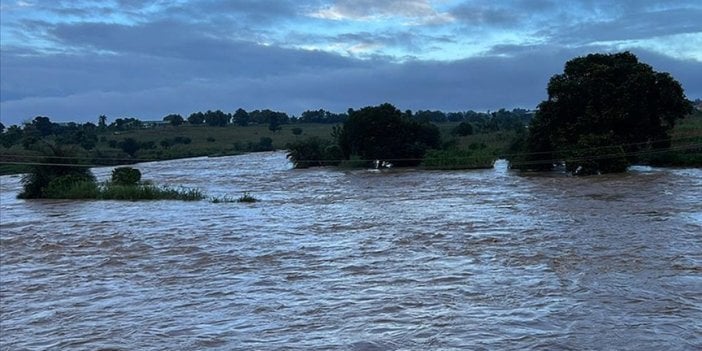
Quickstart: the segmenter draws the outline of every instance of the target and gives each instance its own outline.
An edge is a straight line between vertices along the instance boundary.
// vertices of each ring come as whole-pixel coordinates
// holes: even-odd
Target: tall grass
[[[197,201],[206,198],[201,191],[197,189],[181,188],[177,189],[166,187],[159,187],[152,185],[141,184],[137,185],[127,185],[107,184],[101,188],[97,199],[110,200],[128,200],[132,201],[141,200],[168,200]]]
[[[58,182],[53,182],[44,192],[42,198],[55,199],[73,199],[96,200],[125,200],[129,201],[148,200],[168,200],[197,201],[206,198],[199,189],[159,187],[147,184],[129,185],[122,185],[111,183],[96,184],[97,182],[81,180],[73,181],[69,179],[58,179]]]
[[[248,193],[244,193],[237,201],[237,202],[244,203],[254,203],[258,201],[255,197],[252,196]]]

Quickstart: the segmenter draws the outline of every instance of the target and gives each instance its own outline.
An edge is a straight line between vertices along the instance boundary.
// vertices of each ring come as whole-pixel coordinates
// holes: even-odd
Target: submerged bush
[[[295,168],[300,168],[318,167],[332,165],[338,165],[339,161],[342,157],[341,149],[330,141],[316,137],[312,137],[305,140],[297,141],[287,145],[288,152],[287,157],[293,164]]]
[[[99,189],[96,182],[93,180],[88,180],[83,177],[75,175],[65,175],[51,180],[48,185],[44,188],[43,195],[44,198],[57,199],[88,199],[97,198],[99,195]]]
[[[244,203],[254,203],[258,201],[256,198],[250,195],[248,194],[250,193],[244,193],[237,201],[237,202]]]
[[[78,164],[79,161],[70,150],[57,146],[45,144],[43,149],[40,150],[45,156],[22,178],[23,190],[18,196],[18,198],[26,199],[43,198],[55,198],[73,186],[70,184],[81,182],[95,182],[95,178],[89,168]]]
[[[238,199],[233,198],[229,196],[226,195],[222,197],[212,197],[210,201],[213,203],[217,204],[218,203],[228,203],[239,202]]]
[[[119,167],[112,170],[111,180],[114,184],[121,185],[137,185],[141,178],[141,172],[137,169],[130,167]]]

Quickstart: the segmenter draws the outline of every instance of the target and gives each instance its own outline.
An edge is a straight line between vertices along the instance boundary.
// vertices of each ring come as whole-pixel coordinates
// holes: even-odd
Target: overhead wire
[[[115,165],[106,163],[128,164],[174,160],[178,159],[109,157],[71,156],[52,156],[24,154],[0,154],[0,164],[7,165],[47,166],[86,167],[107,167]],[[620,157],[627,157],[676,151],[693,150],[702,147],[702,143],[694,142],[689,144],[679,145],[658,149],[649,149],[583,157],[569,157],[569,161],[582,161]],[[702,132],[691,132],[669,138],[632,143],[625,143],[566,150],[574,154],[591,152],[613,148],[628,148],[649,145],[666,142],[679,142],[702,137]],[[518,160],[523,157],[541,155],[552,155],[560,152],[556,150],[534,152],[503,154],[494,155],[494,157],[512,159],[518,159],[511,162],[517,165],[527,165],[534,164],[555,163],[560,161],[554,159]],[[453,167],[468,166],[475,165],[475,161],[482,160],[481,156],[457,156],[455,157],[415,158],[402,158],[382,159],[388,162],[446,161],[451,160],[475,160],[471,163],[461,164],[449,164]],[[343,159],[319,159],[315,160],[302,160],[301,162],[310,164],[317,163],[337,163],[349,160]],[[373,162],[375,159],[354,159],[350,161],[365,162]],[[72,161],[91,161],[91,163],[68,163]],[[50,160],[63,160],[63,163],[50,162]]]

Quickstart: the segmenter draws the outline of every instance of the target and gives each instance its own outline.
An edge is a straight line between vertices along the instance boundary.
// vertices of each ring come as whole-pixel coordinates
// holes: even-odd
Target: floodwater
[[[326,169],[293,170],[281,152],[228,157],[178,160],[137,165],[146,178],[158,184],[199,188],[209,195],[238,197],[247,192],[261,200],[255,204],[198,202],[26,201],[14,199],[20,188],[19,177],[1,177],[0,272],[0,350],[295,350],[326,349],[353,350],[696,350],[702,349],[702,169],[632,169],[628,174],[579,178],[555,174],[518,175],[499,162],[495,169],[475,171],[390,170],[381,172]],[[107,179],[110,168],[93,169],[98,178]]]

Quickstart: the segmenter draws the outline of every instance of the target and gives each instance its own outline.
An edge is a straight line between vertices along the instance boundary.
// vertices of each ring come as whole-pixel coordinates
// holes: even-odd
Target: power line
[[[50,159],[73,160],[113,161],[138,163],[139,162],[150,162],[170,160],[173,159],[143,158],[105,157],[75,156],[52,156],[23,154],[0,154],[0,157],[4,157],[28,159]],[[702,133],[690,133],[689,137],[660,139],[641,142],[608,145],[567,150],[571,152],[576,152],[591,151],[616,147],[622,147],[622,148],[646,145],[667,142],[680,141],[698,137],[702,137]],[[520,156],[535,155],[552,154],[558,152],[555,150],[525,153],[501,154],[500,157]],[[394,159],[384,159],[387,161],[411,161],[426,160],[427,158],[398,158]],[[331,162],[344,160],[309,160],[312,161],[324,161]],[[375,161],[371,160],[361,159],[357,161]]]
[[[695,143],[693,144],[683,145],[662,149],[646,150],[633,152],[615,153],[582,157],[569,158],[568,160],[572,162],[577,162],[597,160],[624,157],[637,156],[675,151],[694,150],[702,147],[702,143]],[[471,160],[476,161],[471,163],[452,163],[445,165],[453,167],[470,166],[475,166],[479,160],[485,159],[487,157],[475,156],[468,156],[464,157],[434,158],[415,158],[385,159],[384,161],[392,162],[413,161],[434,161]],[[89,168],[100,167],[109,167],[114,165],[93,164],[81,163],[61,163],[39,162],[11,161],[0,161],[0,164],[7,165],[42,166],[75,167],[85,167]],[[543,159],[539,160],[519,160],[509,161],[514,165],[530,165],[556,163],[560,161],[556,159]],[[301,163],[336,163],[349,160],[343,159],[328,159],[324,160],[302,160]],[[538,154],[541,153],[525,153],[521,154],[514,154],[511,156],[522,156]],[[371,162],[376,160],[364,159],[356,159],[350,161]],[[428,168],[438,168],[443,166],[441,164],[436,166],[428,166]],[[151,160],[154,161],[167,161],[165,160]],[[579,149],[582,151],[591,149]]]

